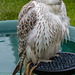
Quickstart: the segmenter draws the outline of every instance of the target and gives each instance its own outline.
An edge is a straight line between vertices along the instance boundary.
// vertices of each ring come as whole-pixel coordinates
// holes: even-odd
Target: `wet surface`
[[[13,71],[18,61],[18,53],[17,46],[18,48],[17,38],[16,34],[12,34],[12,35],[7,34],[5,35],[1,34],[0,37],[0,73],[8,73]]]
[[[0,73],[10,73],[13,72],[14,69],[18,61],[18,48],[17,35],[15,34],[10,34],[12,35],[8,34],[1,34],[0,37]],[[67,41],[67,43],[63,42],[65,43],[63,44],[60,51],[66,52],[70,52],[75,53],[75,42],[71,41]],[[3,75],[4,74],[2,74],[2,75]],[[8,74],[8,75],[9,75],[10,74]]]

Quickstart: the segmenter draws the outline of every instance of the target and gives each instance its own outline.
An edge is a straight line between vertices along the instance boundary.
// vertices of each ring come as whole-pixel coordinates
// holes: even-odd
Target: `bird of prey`
[[[59,49],[61,44],[61,42],[64,38],[65,37],[67,41],[67,35],[70,39],[68,26],[69,24],[69,20],[67,16],[66,9],[64,2],[61,0],[31,0],[28,4],[24,5],[21,10],[18,17],[17,31],[18,37],[18,54],[20,59],[12,75],[15,75],[18,70],[20,70],[20,75],[21,75],[21,69],[23,65],[24,68],[23,75],[25,75],[26,65],[31,61],[35,64],[37,64],[42,61],[45,62],[49,62],[49,58],[55,56]]]

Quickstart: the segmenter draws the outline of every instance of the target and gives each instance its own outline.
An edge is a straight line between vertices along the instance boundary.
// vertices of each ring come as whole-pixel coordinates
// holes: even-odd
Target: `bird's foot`
[[[56,53],[55,57],[59,57],[61,55],[57,54]]]
[[[31,75],[33,70],[37,67],[38,64],[35,66],[31,68],[30,73],[29,71],[29,67],[32,62],[28,63],[28,64],[26,68],[26,75]],[[22,74],[25,75],[25,73]]]
[[[31,69],[29,73],[29,67],[32,62],[29,63],[26,68],[26,75],[31,75],[33,70],[37,67],[40,62],[46,62],[46,63],[50,62],[51,64],[52,60],[46,59],[48,60],[39,60],[37,65],[31,68]],[[24,73],[24,75],[25,75],[25,74]]]
[[[52,60],[48,59],[46,60],[39,60],[38,63],[42,62],[46,62],[46,63],[50,62],[51,64]]]

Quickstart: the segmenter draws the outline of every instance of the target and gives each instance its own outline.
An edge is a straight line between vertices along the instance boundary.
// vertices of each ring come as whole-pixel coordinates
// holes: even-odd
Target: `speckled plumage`
[[[28,62],[32,60],[32,61],[34,64],[38,63],[39,60],[43,59],[47,59],[54,56],[60,47],[61,43],[61,40],[64,39],[64,36],[67,37],[67,34],[70,39],[69,35],[69,31],[68,27],[69,23],[69,20],[66,13],[66,8],[62,0],[60,5],[54,4],[47,4],[47,0],[46,1],[46,5],[43,1],[44,1],[46,0],[32,0],[34,1],[30,1],[28,4],[24,5],[20,12],[18,19],[17,31],[18,35],[18,53],[20,58],[20,62],[24,64],[24,70],[25,72],[25,67],[27,63]],[[57,0],[58,2],[61,0]]]

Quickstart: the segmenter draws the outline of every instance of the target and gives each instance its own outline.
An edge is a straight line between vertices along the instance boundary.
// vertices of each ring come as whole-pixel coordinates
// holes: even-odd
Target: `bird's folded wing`
[[[34,9],[33,11],[34,5],[31,0],[28,4],[24,5],[19,14],[18,19],[17,29],[18,39],[18,54],[20,58],[22,54],[26,52],[25,51],[27,43],[27,39],[28,33],[32,30],[36,23],[36,13]]]

